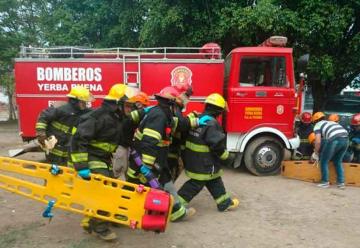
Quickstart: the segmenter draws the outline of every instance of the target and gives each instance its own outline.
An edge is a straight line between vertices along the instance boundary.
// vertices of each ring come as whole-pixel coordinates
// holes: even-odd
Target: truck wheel
[[[261,176],[272,175],[276,174],[280,172],[281,163],[283,159],[284,155],[284,147],[277,139],[270,136],[256,138],[250,142],[245,151],[244,158],[245,165],[250,172],[256,175]]]

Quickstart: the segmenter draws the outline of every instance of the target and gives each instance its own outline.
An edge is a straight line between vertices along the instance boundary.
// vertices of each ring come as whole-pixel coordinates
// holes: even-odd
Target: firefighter
[[[154,95],[157,101],[157,105],[148,109],[147,109],[145,117],[141,120],[138,128],[135,133],[134,147],[141,155],[143,164],[145,165],[144,169],[151,170],[153,174],[158,175],[159,181],[165,190],[174,196],[175,201],[170,219],[173,221],[178,221],[191,216],[197,212],[192,208],[185,208],[180,201],[172,181],[170,170],[167,163],[169,144],[170,146],[172,132],[179,126],[185,125],[182,123],[177,124],[174,118],[174,114],[173,107],[179,95],[178,91],[172,87],[166,87],[159,93]],[[128,179],[131,181],[138,179],[135,177],[139,175],[135,168],[131,168],[131,163],[129,167],[132,171],[128,170]],[[192,123],[194,121],[189,119],[188,123]]]
[[[205,187],[209,190],[217,205],[218,210],[222,212],[227,210],[231,210],[237,208],[239,204],[239,200],[231,197],[226,191],[221,177],[223,173],[220,165],[231,165],[235,157],[226,150],[226,136],[222,128],[216,118],[222,114],[227,108],[227,103],[221,95],[215,93],[208,96],[205,101],[205,107],[204,112],[199,116],[211,116],[212,118],[205,126],[201,126],[195,129],[189,130],[185,146],[184,162],[185,172],[190,179],[182,186],[178,192],[180,198],[186,205]]]
[[[350,124],[351,125],[351,129],[349,134],[350,146],[351,154],[352,152],[353,156],[352,162],[359,163],[360,163],[360,113],[357,113],[352,116]]]
[[[298,159],[304,159],[308,160],[310,157],[313,151],[313,147],[311,145],[308,140],[308,137],[311,132],[313,132],[313,126],[311,122],[311,113],[307,112],[303,112],[300,116],[300,122],[297,128],[297,134],[299,135],[300,139],[300,145],[296,152],[295,152],[297,160]]]
[[[182,153],[181,147],[185,147],[185,139],[188,129],[181,130],[175,130],[172,135],[172,141],[169,147],[168,159],[168,163],[173,183],[174,183],[183,170],[183,163],[181,159],[181,151]],[[178,101],[176,101],[176,105],[174,106],[174,110],[176,118],[182,118],[182,112],[185,107],[189,101],[189,99],[193,92],[191,86],[187,84],[180,85],[176,85],[175,87],[180,93]],[[193,112],[188,115],[189,118],[195,118],[198,116]]]
[[[329,161],[333,161],[337,174],[337,186],[340,188],[345,188],[344,176],[344,172],[342,164],[342,161],[348,146],[348,132],[339,124],[332,121],[326,121],[324,113],[320,112],[316,112],[312,117],[312,121],[314,124],[315,141],[314,144],[314,151],[311,157],[311,161],[316,162],[320,161],[321,173],[321,181],[318,185],[318,187],[327,188],[329,187],[329,171],[328,167]]]
[[[328,117],[328,121],[332,121],[338,123],[339,123],[340,119],[339,115],[337,114],[330,114]]]
[[[42,147],[46,148],[46,143],[50,136],[54,136],[57,141],[55,146],[46,155],[46,159],[48,163],[62,165],[67,165],[68,159],[69,141],[70,143],[71,132],[73,127],[77,126],[80,116],[90,111],[87,107],[86,104],[94,99],[89,90],[81,86],[74,86],[67,95],[69,101],[64,105],[57,107],[52,106],[42,111],[40,114],[36,124],[36,133],[38,142],[40,143]]]
[[[99,174],[109,177],[113,177],[113,172],[111,163],[112,155],[123,138],[121,121],[123,120],[124,116],[121,105],[126,90],[126,86],[122,84],[116,84],[110,88],[109,92],[105,97],[101,106],[88,115],[83,117],[73,136],[71,144],[71,159],[80,177],[87,180],[91,178],[90,173]],[[94,232],[99,237],[104,240],[109,241],[116,239],[116,235],[109,227],[109,223],[105,221],[94,218],[84,218],[82,222],[83,228],[90,233]]]
[[[127,175],[129,166],[129,147],[132,147],[134,133],[138,125],[139,121],[144,115],[143,109],[150,104],[150,98],[145,92],[137,91],[134,95],[130,97],[125,101],[124,106],[124,113],[128,116],[123,122],[123,130],[124,136],[123,143],[119,147],[114,155],[113,163],[114,165],[114,174],[115,178],[119,178],[123,171],[125,172],[125,179],[127,179]],[[140,183],[146,183],[144,180]]]

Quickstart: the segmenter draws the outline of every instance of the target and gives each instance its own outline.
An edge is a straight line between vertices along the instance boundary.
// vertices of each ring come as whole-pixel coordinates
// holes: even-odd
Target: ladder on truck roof
[[[31,47],[21,46],[19,54],[20,58],[43,59],[109,59],[120,60],[129,55],[129,56],[133,58],[137,56],[142,59],[195,59],[221,61],[221,52],[220,48],[212,47],[208,48],[198,47],[163,47],[141,48],[125,48],[121,47],[111,48],[91,48],[67,46],[53,47]]]
[[[133,87],[137,88],[141,90],[141,58],[139,54],[124,54],[122,58],[123,58],[123,80],[124,84]],[[135,63],[135,69],[133,69],[129,68],[131,64],[132,64]]]

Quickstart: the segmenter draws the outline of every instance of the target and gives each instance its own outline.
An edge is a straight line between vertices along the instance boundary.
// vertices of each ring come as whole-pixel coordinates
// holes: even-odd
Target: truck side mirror
[[[309,54],[305,54],[301,56],[300,56],[297,61],[297,71],[300,72],[304,72],[306,69],[309,59]]]

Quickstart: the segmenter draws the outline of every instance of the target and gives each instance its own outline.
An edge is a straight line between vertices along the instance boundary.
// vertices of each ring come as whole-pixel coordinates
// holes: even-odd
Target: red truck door
[[[263,50],[276,49],[276,53],[232,53],[231,73],[228,85],[228,99],[230,111],[226,119],[226,128],[228,132],[245,133],[257,128],[264,127],[269,127],[277,129],[283,133],[289,138],[293,136],[293,127],[295,100],[292,59],[291,53],[278,53],[279,49],[287,51],[292,50],[288,48],[252,48],[258,50]]]

